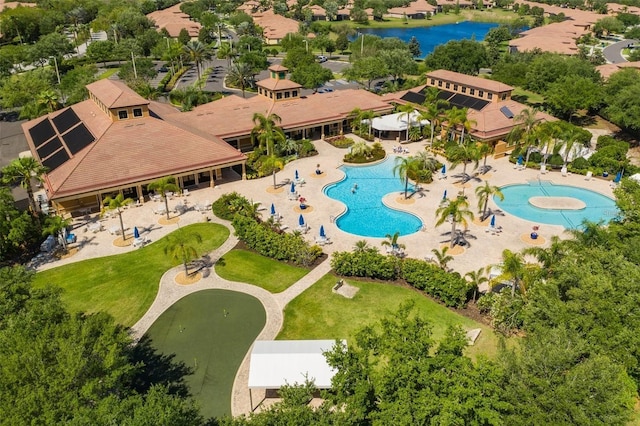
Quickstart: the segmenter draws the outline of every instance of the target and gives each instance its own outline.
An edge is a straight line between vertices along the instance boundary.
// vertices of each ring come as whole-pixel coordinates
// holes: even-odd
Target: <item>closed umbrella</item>
[[[275,216],[276,212],[274,204],[272,202],[270,210],[270,214],[273,216]]]
[[[447,197],[447,190],[445,189],[443,194],[443,198],[441,199],[445,200]]]
[[[304,218],[302,214],[300,214],[299,217],[299,226],[303,227],[305,224],[305,222]]]
[[[446,174],[446,166],[444,163],[441,169],[441,174],[444,174],[442,175]]]
[[[138,228],[136,227],[134,227],[134,238],[136,239],[140,238],[140,234]]]
[[[292,182],[291,183],[290,191],[292,194],[296,192],[295,189],[295,184],[296,183]]]
[[[297,168],[295,171],[295,180],[298,180],[299,178],[299,174]]]
[[[319,236],[322,238],[326,238],[325,229],[324,231],[324,227],[325,226],[321,225],[319,231]]]
[[[616,175],[616,176],[613,181],[615,183],[619,183],[622,177],[622,173],[620,170]]]
[[[522,165],[524,161],[524,159],[522,155],[521,154],[518,158],[517,163],[518,165]]]
[[[491,219],[490,224],[491,227],[495,227],[496,220],[495,215],[492,215]]]

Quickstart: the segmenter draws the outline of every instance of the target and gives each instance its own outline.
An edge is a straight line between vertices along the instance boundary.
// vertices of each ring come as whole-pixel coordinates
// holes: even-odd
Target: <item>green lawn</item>
[[[359,27],[370,28],[397,28],[428,27],[455,23],[469,20],[477,22],[507,23],[519,18],[519,15],[513,12],[496,8],[492,10],[461,10],[460,14],[456,14],[451,12],[447,14],[441,13],[434,16],[430,19],[409,19],[406,21],[400,18],[387,18],[383,21],[370,21],[366,24],[360,24],[352,21],[348,23],[355,28]]]
[[[110,68],[98,76],[98,79],[106,79],[115,74],[118,72],[119,72],[119,68]]]
[[[35,286],[43,286],[48,283],[61,287],[64,291],[62,298],[70,311],[95,312],[104,311],[112,315],[118,323],[130,326],[140,319],[151,305],[157,293],[160,278],[169,269],[179,263],[163,253],[167,240],[163,238],[143,248],[119,255],[86,260],[37,273],[34,282]],[[203,242],[194,244],[200,256],[220,246],[229,237],[229,230],[220,224],[201,223],[186,226],[175,232],[198,233],[202,238]]]
[[[296,267],[271,259],[250,251],[236,249],[225,254],[215,265],[216,273],[221,277],[228,280],[252,284],[260,287],[272,293],[278,293],[283,291],[307,274],[309,270],[304,268]]]
[[[416,308],[428,318],[433,327],[433,337],[436,341],[441,338],[448,325],[457,324],[466,329],[481,328],[482,332],[475,345],[468,348],[468,354],[472,357],[483,354],[491,358],[496,354],[498,339],[491,328],[459,315],[443,306],[412,290],[389,284],[344,280],[348,283],[361,289],[352,300],[333,293],[331,289],[337,280],[334,275],[328,274],[286,306],[283,327],[277,339],[331,339],[344,338],[352,342],[355,332],[364,326],[378,321],[387,314],[396,310],[403,301],[414,300]]]
[[[259,300],[246,294],[224,290],[203,290],[180,299],[156,320],[147,333],[158,352],[168,355],[175,354],[174,362],[183,362],[193,370],[193,374],[186,377],[186,382],[205,417],[231,415],[231,394],[236,373],[249,348],[266,323],[266,313]]]
[[[542,95],[520,88],[514,88],[512,95],[513,99],[528,105],[537,106],[544,104],[544,98]]]

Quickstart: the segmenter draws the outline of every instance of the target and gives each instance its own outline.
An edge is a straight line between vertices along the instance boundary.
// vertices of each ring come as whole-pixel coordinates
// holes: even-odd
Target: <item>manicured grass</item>
[[[338,278],[329,273],[286,306],[283,328],[277,338],[282,339],[331,339],[344,338],[352,342],[356,332],[365,326],[378,322],[383,317],[397,310],[401,303],[411,300],[415,301],[415,306],[432,324],[433,337],[436,341],[440,339],[449,325],[460,325],[466,330],[481,327],[482,331],[474,346],[470,346],[467,350],[468,355],[475,357],[482,354],[492,358],[496,354],[498,338],[490,328],[458,314],[412,290],[389,284],[344,280],[349,284],[356,286],[360,289],[352,300],[331,292]]]
[[[86,260],[37,273],[33,285],[40,286],[51,284],[61,287],[64,291],[62,298],[70,311],[95,312],[104,311],[112,315],[118,323],[128,326],[132,325],[143,316],[152,303],[157,293],[160,278],[169,268],[180,264],[164,253],[166,237],[143,248],[119,255]],[[220,246],[229,237],[229,229],[219,224],[202,223],[186,226],[177,231],[191,234],[198,233],[202,238],[202,243],[192,243],[200,256]]]
[[[112,68],[108,69],[99,76],[98,79],[106,79],[115,74],[119,71],[119,68]]]
[[[225,254],[215,265],[216,273],[221,277],[228,280],[252,284],[260,287],[272,293],[278,293],[283,291],[307,274],[309,270],[304,268],[296,267],[268,258],[256,253],[245,250],[235,249]]]
[[[200,406],[201,413],[206,417],[231,415],[231,394],[236,373],[247,351],[266,323],[266,313],[259,300],[246,294],[224,290],[204,290],[185,297],[174,304],[157,319],[147,332],[153,346],[161,353],[168,355],[175,354],[174,361],[184,363],[193,370],[193,374],[185,378],[192,394]]]
[[[520,88],[514,88],[512,94],[512,98],[526,104],[534,106],[542,105],[544,102],[544,98],[542,95]]]

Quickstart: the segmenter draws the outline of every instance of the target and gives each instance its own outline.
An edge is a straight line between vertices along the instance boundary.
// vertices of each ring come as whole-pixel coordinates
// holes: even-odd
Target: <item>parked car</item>
[[[317,59],[319,63],[322,63],[327,61],[329,59],[326,56],[320,55],[316,57],[318,58]]]
[[[164,65],[160,67],[158,71],[161,72],[165,73],[169,71],[169,70],[166,65]]]

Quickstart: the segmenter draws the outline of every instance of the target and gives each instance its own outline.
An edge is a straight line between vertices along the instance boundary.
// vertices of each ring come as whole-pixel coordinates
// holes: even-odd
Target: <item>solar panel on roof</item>
[[[71,130],[63,136],[64,141],[72,154],[75,154],[84,148],[95,140],[94,136],[92,135],[83,123],[82,123]]]
[[[59,149],[62,148],[62,144],[59,138],[55,136],[55,138],[37,148],[37,153],[41,159],[47,157]]]
[[[76,114],[71,108],[69,108],[54,118],[52,120],[59,133],[62,134],[72,127],[79,123],[80,121],[79,117]]]
[[[49,168],[49,170],[54,170],[66,162],[70,158],[66,150],[62,149],[57,152],[42,162],[44,166]]]
[[[514,115],[512,111],[506,106],[504,106],[500,108],[500,110],[506,117],[510,119],[514,117]]]
[[[414,103],[418,104],[422,104],[425,100],[425,96],[419,93],[409,91],[404,95],[400,98],[403,100]]]
[[[45,119],[39,123],[31,128],[29,132],[36,148],[37,148],[48,140],[55,136],[55,131],[52,126],[48,119]]]
[[[476,110],[480,110],[486,106],[490,102],[484,100],[460,94],[456,94],[448,101],[455,106],[469,108]]]

